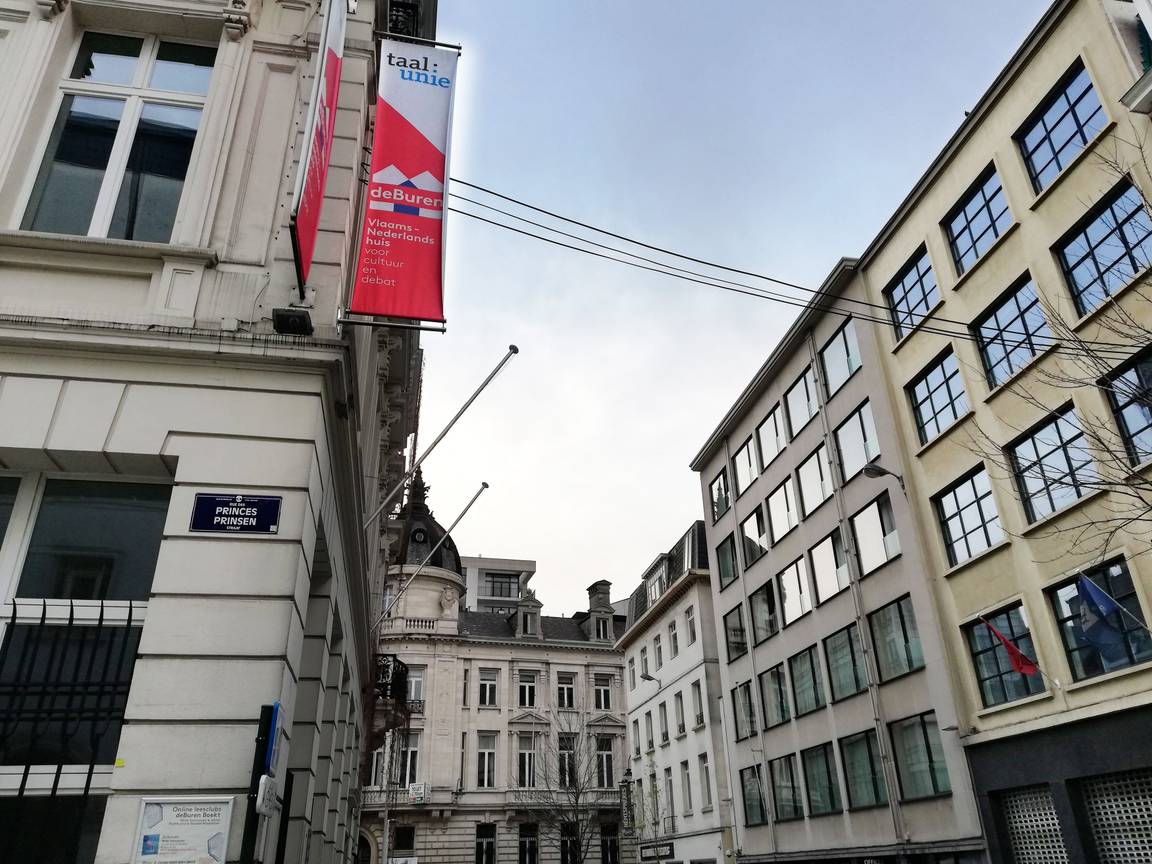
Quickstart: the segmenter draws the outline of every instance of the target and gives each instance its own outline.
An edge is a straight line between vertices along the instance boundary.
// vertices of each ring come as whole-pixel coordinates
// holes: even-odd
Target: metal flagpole
[[[363,527],[366,531],[408,482],[422,463],[487,386],[518,351],[517,345],[509,345],[508,352],[468,399],[424,452],[416,461],[373,512],[364,522]]]
[[[370,631],[370,636],[387,616],[410,584],[429,562],[435,553],[450,535],[452,531],[463,518],[475,502],[489,485],[487,482],[482,482],[480,487],[465,507],[433,547],[418,567],[404,583],[373,625]]]
[[[1136,624],[1152,635],[1152,629],[1143,621],[1142,621],[1125,607],[1114,597],[1106,591],[1097,583],[1085,574],[1081,573],[1079,577],[1084,579],[1099,591],[1106,597],[1110,599],[1119,610],[1133,620]]]

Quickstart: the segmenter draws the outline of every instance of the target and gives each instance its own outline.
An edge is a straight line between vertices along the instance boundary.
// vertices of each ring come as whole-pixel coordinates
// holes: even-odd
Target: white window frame
[[[610,674],[597,673],[593,676],[594,690],[594,705],[597,710],[611,711],[611,693],[612,683]],[[598,683],[597,679],[608,679],[606,684]]]
[[[694,606],[689,605],[685,611],[685,618],[687,627],[688,643],[690,645],[695,643],[697,637]]]
[[[400,750],[400,772],[398,780],[400,787],[405,788],[410,784],[418,782],[416,778],[419,765],[419,744],[420,732],[409,732]]]
[[[557,696],[558,708],[565,709],[571,709],[575,707],[575,673],[565,672],[557,673]]]
[[[482,707],[498,707],[498,690],[499,674],[498,670],[486,669],[481,669],[479,676],[479,695],[478,704]]]
[[[518,785],[522,788],[535,788],[537,781],[536,766],[537,756],[536,737],[535,733],[518,733],[518,772],[517,777]],[[529,749],[524,748],[525,738],[529,741],[530,745]]]
[[[518,674],[518,695],[519,699],[518,703],[519,707],[536,707],[536,697],[537,673],[530,671],[520,671]]]
[[[425,667],[409,667],[407,682],[407,699],[409,702],[414,701],[424,701],[424,683]]]
[[[204,131],[208,124],[207,105],[218,78],[221,56],[220,43],[154,34],[137,33],[116,28],[105,29],[97,27],[79,31],[61,72],[53,100],[34,151],[40,157],[28,172],[10,220],[10,228],[19,230],[33,195],[59,113],[67,95],[117,99],[124,102],[124,106],[87,233],[81,236],[106,239],[145,102],[173,107],[199,108],[201,112],[194,144],[168,244],[178,243],[188,190],[199,182],[193,171],[204,145]],[[83,38],[86,32],[143,39],[138,59],[132,84],[110,84],[68,78],[78,58]],[[204,95],[151,89],[145,85],[154,66],[161,41],[165,42],[218,48],[208,92]]]
[[[494,732],[477,732],[477,788],[483,789],[496,788],[496,758],[498,734]],[[491,749],[482,748],[483,738],[490,735],[493,743]]]

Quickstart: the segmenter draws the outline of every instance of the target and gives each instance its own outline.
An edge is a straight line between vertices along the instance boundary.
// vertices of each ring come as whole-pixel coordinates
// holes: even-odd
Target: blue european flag
[[[1080,576],[1077,585],[1080,603],[1079,620],[1081,631],[1089,643],[1097,650],[1107,671],[1127,663],[1127,648],[1123,630],[1115,625],[1106,616],[1114,612],[1120,613],[1121,607],[1115,600],[1086,577]]]
[[[1121,605],[1110,595],[1082,574],[1079,578],[1079,590],[1082,600],[1086,595],[1099,611],[1101,615],[1106,615],[1114,612],[1123,615]]]

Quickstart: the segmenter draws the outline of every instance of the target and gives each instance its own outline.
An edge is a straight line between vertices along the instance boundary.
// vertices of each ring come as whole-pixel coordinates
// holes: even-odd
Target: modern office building
[[[1152,24],[1152,4],[1063,0],[1052,5],[856,264],[865,297],[892,322],[874,329],[878,367],[896,409],[881,463],[902,476],[923,535],[924,575],[936,602],[958,710],[959,735],[966,748],[993,859],[999,861],[1137,862],[1152,859],[1152,639],[1146,625],[1152,608],[1152,561],[1148,558],[1149,356],[1152,325],[1148,272],[1152,242],[1152,178],[1147,167],[1152,90],[1146,25]]]
[[[723,697],[704,524],[697,521],[668,552],[659,554],[646,571],[631,599],[627,628],[616,644],[624,651],[627,674],[625,700],[629,732],[634,834],[642,861],[661,854],[666,859],[712,864],[723,861],[734,847],[732,829],[734,814],[727,760],[728,736],[724,726],[721,705]]]
[[[375,678],[368,624],[371,590],[389,540],[386,524],[363,529],[365,516],[400,475],[419,394],[419,343],[412,334],[336,331],[337,307],[347,288],[362,187],[357,180],[374,104],[374,27],[382,27],[387,4],[362,3],[349,19],[332,159],[314,262],[304,297],[299,294],[288,230],[288,206],[298,166],[321,16],[306,4],[10,0],[0,12],[0,733],[0,856],[11,861],[124,862],[164,849],[168,828],[190,803],[207,822],[199,852],[220,861],[331,862],[350,860],[356,846],[360,763]],[[275,744],[267,817],[247,812],[262,708],[281,706]],[[434,6],[404,3],[418,31],[429,33]],[[298,326],[299,336],[276,331],[274,312]]]
[[[596,581],[588,588],[588,609],[569,617],[547,616],[528,584],[534,562],[462,558],[428,508],[419,476],[402,516],[398,561],[390,573],[397,583],[413,577],[380,629],[380,653],[398,657],[408,670],[408,724],[392,733],[373,756],[371,783],[364,794],[360,860],[366,864],[406,858],[452,864],[591,862],[610,864],[633,861],[622,835],[626,833],[620,787],[627,766],[624,716],[623,655],[614,645],[626,622],[610,605],[608,581]],[[510,610],[467,609],[464,560],[499,561],[499,573],[511,562],[525,575]]]
[[[961,743],[926,565],[908,498],[894,477],[874,477],[876,464],[896,464],[900,456],[895,411],[883,382],[881,332],[854,315],[865,295],[854,261],[842,260],[754,377],[691,463],[702,479],[713,594],[730,769],[737,809],[735,855],[742,861],[907,861],[953,864],[985,861],[976,804]]]
[[[474,611],[502,612],[509,614],[513,611],[524,587],[536,570],[536,562],[532,560],[497,558],[479,556],[475,557],[463,557],[461,561],[466,581],[466,588],[464,596],[465,608]]]

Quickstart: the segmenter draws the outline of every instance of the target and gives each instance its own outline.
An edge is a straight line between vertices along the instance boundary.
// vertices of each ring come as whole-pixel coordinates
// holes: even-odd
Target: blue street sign
[[[282,496],[225,495],[196,494],[189,529],[194,532],[241,533],[256,534],[277,534],[282,502]]]

